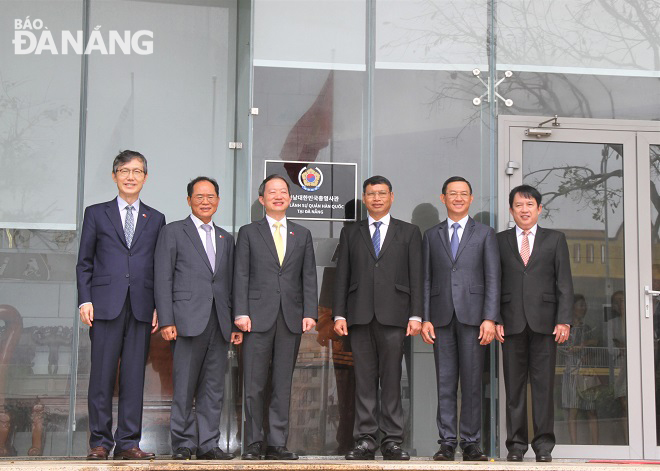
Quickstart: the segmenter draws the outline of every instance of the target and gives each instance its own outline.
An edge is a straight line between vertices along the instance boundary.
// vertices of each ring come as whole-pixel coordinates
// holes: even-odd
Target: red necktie
[[[530,257],[530,247],[528,237],[529,231],[523,231],[522,236],[522,240],[520,252],[520,255],[526,267]]]

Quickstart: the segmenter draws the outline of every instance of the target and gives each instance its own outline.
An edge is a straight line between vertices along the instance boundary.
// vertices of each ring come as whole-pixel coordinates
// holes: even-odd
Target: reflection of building
[[[624,251],[623,226],[621,226],[615,236],[606,240],[604,230],[568,229],[560,229],[566,236],[571,258],[571,267],[574,280],[581,279],[603,279],[609,274],[610,279],[623,281],[624,275]]]

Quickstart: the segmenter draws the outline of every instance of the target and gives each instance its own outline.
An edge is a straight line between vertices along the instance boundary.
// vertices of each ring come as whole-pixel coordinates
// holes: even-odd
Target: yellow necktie
[[[284,245],[280,229],[282,225],[281,222],[277,222],[274,224],[275,230],[274,237],[274,241],[279,261],[280,265],[282,265],[285,253],[284,250]]]

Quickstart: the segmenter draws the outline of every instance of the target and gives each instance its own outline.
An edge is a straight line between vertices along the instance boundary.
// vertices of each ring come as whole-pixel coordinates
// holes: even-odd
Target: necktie
[[[212,228],[209,224],[204,224],[200,227],[206,232],[206,253],[213,271],[214,271],[215,267],[215,252],[213,244],[212,235]]]
[[[530,257],[530,248],[529,241],[528,237],[529,231],[523,231],[522,236],[522,240],[520,252],[520,255],[526,267]]]
[[[127,212],[125,220],[124,231],[127,244],[128,248],[130,249],[134,232],[134,221],[132,212],[134,209],[130,204],[125,208]]]
[[[283,239],[280,230],[282,223],[278,221],[274,225],[275,229],[274,236],[274,240],[278,258],[280,265],[282,265],[285,253]]]
[[[458,233],[458,229],[461,227],[459,223],[455,223],[453,224],[452,225],[453,231],[450,243],[452,254],[453,259],[456,260],[456,258],[459,246],[460,241],[459,240]]]
[[[377,257],[379,256],[380,248],[381,244],[380,243],[381,238],[380,231],[380,227],[383,223],[379,221],[377,221],[373,223],[373,224],[375,228],[374,235],[373,233],[372,239],[372,243]]]

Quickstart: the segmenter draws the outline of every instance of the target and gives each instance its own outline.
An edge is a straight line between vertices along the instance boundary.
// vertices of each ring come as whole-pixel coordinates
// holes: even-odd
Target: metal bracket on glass
[[[485,82],[480,76],[481,70],[475,67],[472,72],[486,88],[486,92],[480,96],[473,99],[473,103],[475,106],[479,106],[485,98],[486,102],[491,102],[490,91],[490,78],[488,77]],[[505,71],[504,75],[505,76],[495,82],[494,87],[494,93],[496,97],[502,100],[506,107],[510,107],[513,105],[513,101],[510,99],[506,99],[499,94],[497,90],[499,85],[507,78],[512,77],[513,73],[512,71]]]
[[[649,285],[644,287],[645,293],[645,316],[646,318],[650,318],[650,304],[649,299],[656,296],[660,296],[660,291],[657,291],[650,289]]]
[[[520,168],[520,164],[518,162],[512,161],[508,161],[505,170],[505,174],[509,176],[513,175],[515,171],[516,170]]]

